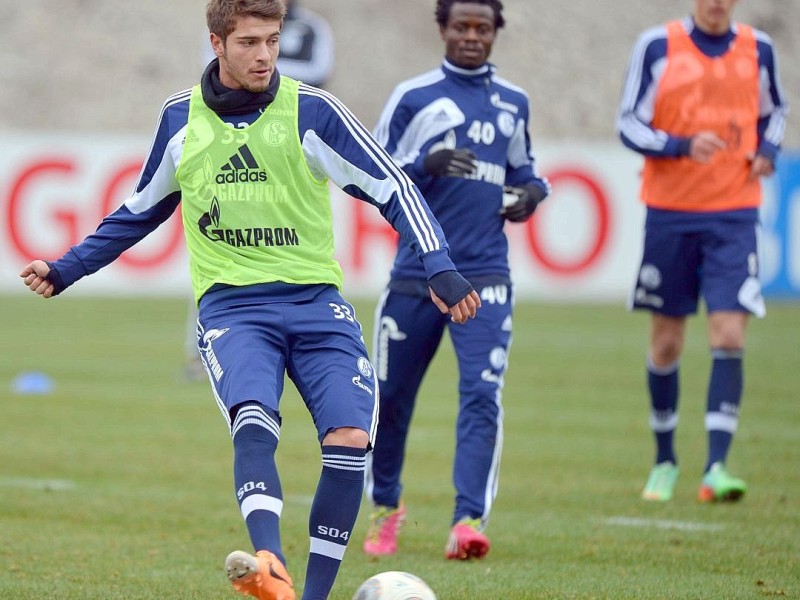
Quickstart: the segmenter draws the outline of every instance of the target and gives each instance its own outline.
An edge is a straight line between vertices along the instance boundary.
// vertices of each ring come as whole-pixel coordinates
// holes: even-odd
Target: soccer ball
[[[422,579],[410,573],[398,571],[390,571],[377,574],[364,581],[351,600],[437,600],[434,592]]]

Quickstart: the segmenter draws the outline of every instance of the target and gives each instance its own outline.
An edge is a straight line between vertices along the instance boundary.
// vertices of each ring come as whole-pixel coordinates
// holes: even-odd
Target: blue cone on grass
[[[44,373],[32,371],[20,373],[12,382],[12,391],[17,394],[24,395],[44,395],[52,393],[54,389],[54,384],[52,379]]]

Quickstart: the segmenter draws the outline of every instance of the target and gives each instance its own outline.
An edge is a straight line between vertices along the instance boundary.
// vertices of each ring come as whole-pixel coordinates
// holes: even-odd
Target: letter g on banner
[[[40,159],[22,168],[17,176],[13,178],[9,191],[5,217],[8,238],[13,249],[26,260],[31,260],[40,256],[48,256],[53,253],[37,244],[33,226],[28,230],[23,224],[34,219],[26,219],[26,211],[30,211],[42,182],[54,181],[62,185],[76,172],[74,160],[66,159]],[[80,238],[77,213],[67,208],[67,202],[62,201],[54,207],[50,206],[46,215],[56,227],[64,237],[63,244],[65,249],[77,243]]]

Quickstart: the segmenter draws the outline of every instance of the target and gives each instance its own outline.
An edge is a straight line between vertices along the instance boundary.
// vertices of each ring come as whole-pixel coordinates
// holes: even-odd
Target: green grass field
[[[483,562],[455,563],[443,559],[452,501],[450,477],[455,409],[455,368],[449,341],[439,354],[424,387],[411,436],[405,478],[409,516],[397,557],[369,560],[360,550],[369,510],[365,503],[331,600],[349,600],[361,581],[380,570],[407,570],[424,578],[442,599],[738,599],[774,597],[800,598],[800,362],[798,355],[800,304],[770,304],[768,318],[750,323],[742,420],[728,465],[751,486],[748,495],[739,504],[702,506],[694,500],[705,455],[703,417],[709,361],[702,318],[693,319],[682,369],[682,410],[677,442],[682,471],[674,501],[663,506],[643,502],[638,497],[653,458],[643,369],[647,315],[628,313],[623,306],[519,304],[505,390],[505,444],[499,494],[488,530],[494,548]],[[223,558],[234,548],[251,549],[233,494],[230,439],[207,384],[181,381],[186,300],[82,299],[68,296],[47,301],[31,296],[0,297],[0,599],[148,600],[236,598],[221,570]],[[298,588],[302,586],[307,545],[307,514],[321,464],[311,421],[290,385],[283,400],[284,424],[278,458],[286,497],[282,533],[290,569]],[[11,380],[24,371],[43,371],[55,381],[51,395],[14,395]],[[364,301],[356,306],[369,336],[373,305]]]

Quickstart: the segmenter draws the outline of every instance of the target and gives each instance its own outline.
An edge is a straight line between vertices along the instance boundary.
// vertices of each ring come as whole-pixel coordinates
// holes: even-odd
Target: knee
[[[711,348],[729,351],[740,350],[744,349],[744,333],[743,329],[735,326],[729,326],[727,327],[718,327],[712,333],[709,340]]]
[[[651,353],[650,358],[653,364],[658,367],[664,367],[672,365],[676,363],[680,357],[682,349],[682,344],[676,340],[663,339],[658,343],[654,343],[651,348]]]
[[[361,429],[350,427],[343,427],[329,431],[322,440],[322,445],[331,445],[358,448],[367,448],[369,444],[369,436],[367,432]]]
[[[667,317],[659,315],[653,317],[650,344],[650,358],[653,364],[658,367],[665,367],[673,364],[679,360],[683,350],[684,342],[685,320],[681,318]]]
[[[712,348],[729,351],[742,350],[745,344],[745,333],[747,318],[746,313],[724,312],[719,313],[713,313],[709,318],[709,343]]]

